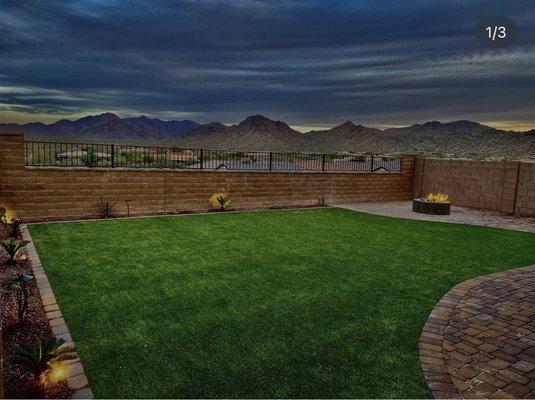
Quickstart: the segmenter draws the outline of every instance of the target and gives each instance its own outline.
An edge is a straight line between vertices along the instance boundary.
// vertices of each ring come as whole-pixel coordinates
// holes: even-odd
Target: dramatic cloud
[[[371,125],[397,125],[433,119],[473,119],[508,127],[525,127],[535,123],[535,10],[532,0],[430,1],[299,1],[248,0],[76,1],[2,0],[0,11],[0,121],[51,120],[111,110],[122,115],[144,114],[166,118],[191,118],[203,123],[215,120],[234,123],[251,113],[260,113],[301,126],[331,125],[348,119]],[[486,15],[509,15],[518,25],[518,39],[511,48],[504,50],[484,50],[474,38],[474,27]]]

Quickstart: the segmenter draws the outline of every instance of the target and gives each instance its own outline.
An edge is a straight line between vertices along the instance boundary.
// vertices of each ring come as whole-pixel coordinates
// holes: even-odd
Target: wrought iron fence
[[[112,144],[73,143],[26,141],[25,146],[26,165],[31,166],[132,168],[158,168],[210,170],[245,170],[258,171],[262,170],[285,171],[387,172],[400,172],[400,157],[345,153],[331,154],[270,152],[197,149],[186,149],[175,147],[136,146]]]

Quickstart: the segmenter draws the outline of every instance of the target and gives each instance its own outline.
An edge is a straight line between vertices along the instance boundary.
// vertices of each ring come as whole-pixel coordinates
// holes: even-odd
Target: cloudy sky
[[[535,128],[535,5],[533,0],[413,0],[402,1],[270,0],[181,0],[82,1],[0,0],[0,122],[52,121],[109,111],[125,116],[146,115],[169,119],[191,119],[201,122],[237,123],[248,115],[258,113],[288,122],[303,131],[311,127],[331,126],[348,120],[371,126],[396,126],[431,120],[469,119],[516,130]],[[487,50],[474,38],[474,29],[479,19],[490,15],[508,15],[518,24],[518,38],[513,46],[505,50]]]

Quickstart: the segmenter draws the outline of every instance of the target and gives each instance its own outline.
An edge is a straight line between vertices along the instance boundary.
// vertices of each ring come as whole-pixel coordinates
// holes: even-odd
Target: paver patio
[[[511,270],[471,279],[456,286],[447,293],[435,307],[424,328],[420,340],[420,360],[425,378],[433,395],[438,398],[535,398],[535,265],[528,267]]]
[[[516,217],[501,213],[463,208],[452,206],[450,215],[431,215],[416,213],[412,211],[412,201],[402,201],[400,202],[361,203],[336,205],[342,208],[374,214],[402,218],[421,220],[474,225],[494,227],[535,233],[535,218],[529,217]]]
[[[420,338],[420,359],[425,378],[433,395],[438,398],[535,398],[535,265],[471,279],[456,286],[445,295],[432,312]],[[529,232],[535,232],[535,218],[516,217],[494,212],[467,209],[460,207],[452,207],[450,216],[420,214],[412,211],[412,201],[399,202],[350,204],[339,206],[347,209],[381,215],[411,219],[486,226]]]

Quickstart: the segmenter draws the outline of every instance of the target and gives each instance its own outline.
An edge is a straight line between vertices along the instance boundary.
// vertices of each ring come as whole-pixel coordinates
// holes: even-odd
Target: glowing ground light
[[[47,387],[54,385],[66,379],[67,375],[68,366],[63,363],[53,363],[47,371],[43,374],[42,379],[43,384]]]
[[[5,219],[8,223],[12,221],[12,220],[15,216],[13,212],[6,206],[2,205],[0,205],[0,217],[5,216]]]

